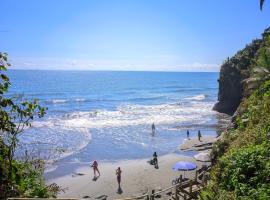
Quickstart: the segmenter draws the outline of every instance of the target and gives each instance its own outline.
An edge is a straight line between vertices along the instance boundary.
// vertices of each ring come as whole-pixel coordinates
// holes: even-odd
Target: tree
[[[14,155],[17,145],[19,141],[18,136],[23,132],[26,127],[31,127],[31,122],[36,116],[40,118],[43,117],[46,111],[46,108],[44,108],[39,105],[37,100],[30,101],[25,99],[12,97],[8,97],[6,94],[11,84],[9,79],[6,73],[7,69],[11,66],[8,62],[7,55],[6,53],[0,53],[0,139],[3,144],[7,147],[7,151],[8,169],[8,174],[9,180],[12,180],[13,166]]]

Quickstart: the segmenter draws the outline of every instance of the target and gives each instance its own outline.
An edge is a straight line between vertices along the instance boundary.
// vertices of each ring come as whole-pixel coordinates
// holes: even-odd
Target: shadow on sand
[[[118,195],[119,194],[122,194],[123,192],[122,188],[121,187],[120,185],[117,190]]]

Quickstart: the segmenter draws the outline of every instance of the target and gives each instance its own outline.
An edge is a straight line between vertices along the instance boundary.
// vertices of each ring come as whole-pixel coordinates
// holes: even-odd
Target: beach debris
[[[86,175],[82,173],[74,173],[73,172],[72,177],[81,176]]]
[[[100,195],[102,196],[95,197],[95,199],[106,200],[108,196],[106,195]]]
[[[143,195],[148,193],[149,189],[148,191],[148,187],[144,187],[144,188],[139,191],[141,191]]]

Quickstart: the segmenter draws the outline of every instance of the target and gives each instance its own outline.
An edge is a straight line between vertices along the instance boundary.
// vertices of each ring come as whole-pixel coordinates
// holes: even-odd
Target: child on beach
[[[153,157],[153,158],[154,159],[150,160],[150,164],[155,166],[156,169],[158,169],[158,158],[156,157],[158,157],[156,152],[154,152]]]
[[[100,177],[100,173],[98,169],[98,164],[96,160],[95,160],[91,166],[92,168],[93,166],[94,173],[94,177],[96,177],[96,171],[97,171]]]

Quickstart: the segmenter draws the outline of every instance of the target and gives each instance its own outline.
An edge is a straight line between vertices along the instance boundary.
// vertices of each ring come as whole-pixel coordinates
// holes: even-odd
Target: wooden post
[[[192,194],[192,180],[190,180],[189,189],[189,193]]]
[[[198,171],[196,170],[195,178],[195,182],[197,182]]]
[[[205,186],[205,170],[203,173],[202,182],[203,186]]]
[[[187,198],[185,193],[184,196],[184,200],[188,199]]]
[[[148,190],[148,196],[147,194],[146,200],[150,200],[150,192]]]
[[[154,195],[155,191],[154,188],[152,191],[151,198],[149,199],[154,200],[155,196],[154,197],[155,193]]]
[[[179,200],[178,194],[178,190],[176,185],[175,187],[175,200]]]

